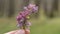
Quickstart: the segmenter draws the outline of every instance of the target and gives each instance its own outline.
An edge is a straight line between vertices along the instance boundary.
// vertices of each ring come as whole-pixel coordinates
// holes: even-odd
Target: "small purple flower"
[[[38,9],[38,8],[39,7],[34,4],[30,4],[26,7],[24,7],[24,10],[28,11],[26,12],[30,11],[31,12],[32,10],[33,13],[37,13]]]
[[[38,9],[38,8],[39,7],[34,4],[30,4],[27,6],[23,8],[25,9],[21,12],[19,14],[17,17],[17,19],[19,26],[23,26],[23,23],[22,23],[26,18],[27,20],[26,16],[28,16],[33,13],[37,13]],[[29,25],[27,22],[26,25]],[[31,25],[31,24],[30,23],[30,25]]]
[[[34,4],[30,4],[26,7],[24,7],[25,10],[19,13],[18,17],[17,15],[17,20],[18,22],[21,18],[26,17],[26,16],[31,14],[32,13],[37,13],[38,9],[38,8],[39,7]],[[29,7],[30,9],[28,9]],[[29,10],[31,9],[31,11]]]
[[[24,7],[24,10],[28,10],[28,8],[26,7]]]
[[[36,7],[33,7],[32,11],[33,13],[37,13],[38,9],[38,6],[34,6]]]
[[[37,11],[38,9],[37,5],[36,7],[33,7],[33,10]]]
[[[32,11],[38,11],[38,6],[37,6],[34,4],[30,4],[29,3],[28,8],[32,9]]]
[[[36,6],[35,4],[30,4],[29,3],[28,8],[32,8]]]
[[[16,21],[21,21],[19,20],[23,17],[20,15],[18,15],[16,19],[18,20]]]

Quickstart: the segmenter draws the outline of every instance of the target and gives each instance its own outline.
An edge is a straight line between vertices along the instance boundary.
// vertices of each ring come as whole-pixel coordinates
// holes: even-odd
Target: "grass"
[[[37,20],[32,19],[34,20],[30,22],[32,22],[31,30],[31,34],[60,34],[60,18],[55,18],[51,19],[49,19]],[[2,34],[9,31],[16,30],[17,29],[16,24],[16,20],[14,19],[0,18],[0,34]]]
[[[59,22],[60,18],[54,18],[52,19],[48,19],[50,20],[40,22],[40,25],[39,23],[35,23],[37,24],[33,26],[31,28],[31,34],[60,34],[60,20]]]
[[[43,12],[40,12],[40,15],[38,19],[31,18],[33,19],[29,20],[32,22],[31,30],[31,34],[60,34],[60,18],[56,17],[51,19],[49,19],[45,17]],[[3,34],[10,31],[18,29],[16,26],[16,19],[14,18],[9,19],[7,18],[0,18],[0,34]]]

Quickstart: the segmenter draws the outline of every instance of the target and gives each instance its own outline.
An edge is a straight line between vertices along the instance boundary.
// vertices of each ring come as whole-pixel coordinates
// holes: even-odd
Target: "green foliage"
[[[59,22],[60,18],[47,19],[40,19],[40,17],[37,21],[36,19],[30,20],[32,23],[31,30],[31,34],[60,34],[60,20]],[[15,18],[10,19],[6,18],[0,18],[0,34],[2,34],[10,31],[15,30],[17,29],[16,25],[16,21]]]

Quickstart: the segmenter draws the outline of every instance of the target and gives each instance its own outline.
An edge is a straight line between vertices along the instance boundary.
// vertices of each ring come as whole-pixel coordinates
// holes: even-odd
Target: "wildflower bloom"
[[[29,3],[28,8],[32,8],[36,6],[35,4],[30,4]]]
[[[21,26],[19,27],[23,26],[23,23],[21,23],[25,20],[29,19],[29,15],[33,13],[37,13],[38,8],[39,7],[34,4],[30,4],[27,6],[23,8],[25,9],[21,12],[20,12],[18,16],[17,15],[18,26]],[[25,25],[26,23],[26,26],[30,27],[28,26],[31,25],[30,22],[26,21]]]
[[[32,11],[33,13],[37,13],[38,9],[37,5],[36,7],[33,7]]]
[[[38,9],[38,5],[37,7],[35,4],[29,4],[28,6],[24,7],[24,11],[20,12],[18,16],[17,17],[18,22],[20,19],[27,16],[28,15],[33,14],[31,13],[36,13]]]
[[[38,11],[38,6],[37,6],[34,4],[30,4],[26,7],[24,7],[24,10],[29,10],[26,12],[30,12],[28,11],[35,13]]]
[[[28,10],[28,8],[26,7],[24,7],[24,10]]]

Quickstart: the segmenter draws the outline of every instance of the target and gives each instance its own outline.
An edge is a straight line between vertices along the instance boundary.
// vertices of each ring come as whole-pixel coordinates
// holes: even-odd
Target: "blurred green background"
[[[16,25],[17,25],[16,18],[17,14],[21,11],[22,11],[24,6],[28,5],[30,3],[35,3],[39,8],[38,12],[36,14],[32,14],[30,20],[28,20],[32,23],[31,30],[31,34],[60,34],[60,0],[0,0],[0,34],[3,34],[10,31],[18,29]]]

